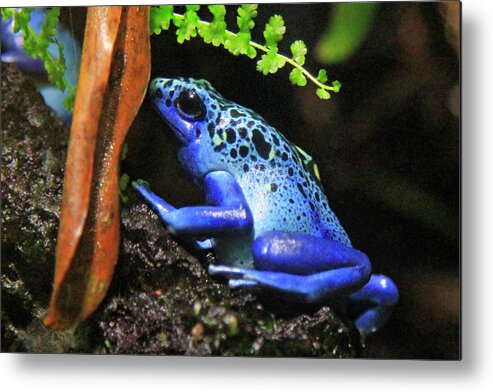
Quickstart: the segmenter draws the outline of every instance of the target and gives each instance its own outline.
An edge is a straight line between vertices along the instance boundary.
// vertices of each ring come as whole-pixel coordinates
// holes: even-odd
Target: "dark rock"
[[[118,353],[183,355],[251,355],[276,356],[354,357],[360,354],[359,336],[350,323],[342,321],[329,307],[303,307],[284,302],[272,296],[259,296],[243,291],[230,291],[224,281],[208,276],[206,265],[215,260],[212,253],[190,254],[186,243],[178,242],[167,233],[155,213],[133,194],[122,208],[122,238],[120,257],[108,295],[96,313],[74,332],[54,333],[46,329],[42,322],[48,303],[54,267],[54,254],[68,133],[64,126],[45,105],[29,80],[13,67],[4,65],[2,73],[2,351]]]
[[[1,174],[2,242],[2,294],[2,351],[41,351],[45,352],[64,351],[67,347],[67,334],[53,334],[42,325],[41,318],[48,302],[53,280],[54,258],[64,167],[68,138],[68,132],[63,123],[45,104],[31,81],[13,66],[2,63],[1,86],[1,117],[2,139]]]

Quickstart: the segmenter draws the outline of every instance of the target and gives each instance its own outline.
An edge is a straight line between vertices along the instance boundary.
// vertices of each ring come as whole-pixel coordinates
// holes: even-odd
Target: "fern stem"
[[[325,90],[336,91],[333,87],[324,84],[319,81],[309,72],[302,66],[301,66],[292,59],[284,55],[277,53],[276,55],[278,56],[295,68],[299,69],[303,74],[317,86]],[[268,54],[269,50],[266,46],[262,45],[250,40],[249,45]],[[181,14],[173,12],[173,17],[179,20],[184,20],[184,16]],[[197,24],[203,27],[210,25],[210,22],[204,21],[200,19]],[[233,37],[237,37],[237,34],[226,29],[227,34]]]
[[[302,66],[301,66],[292,59],[284,55],[277,53],[277,56],[281,57],[284,60],[295,68],[299,69],[302,73],[316,85],[322,89],[334,91],[333,87],[326,85],[320,82],[309,72]],[[250,46],[263,51],[267,53],[269,49],[263,45],[257,43],[253,41],[250,41]]]

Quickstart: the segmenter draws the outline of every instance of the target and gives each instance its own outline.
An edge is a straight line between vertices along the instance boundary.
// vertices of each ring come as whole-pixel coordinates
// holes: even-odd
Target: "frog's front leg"
[[[209,266],[210,273],[223,275],[230,279],[230,287],[242,287],[261,286],[276,290],[306,302],[316,302],[331,298],[337,298],[354,293],[350,300],[372,302],[375,306],[364,312],[356,319],[356,326],[365,334],[371,332],[381,325],[388,316],[397,299],[397,291],[394,284],[387,278],[387,290],[376,277],[370,279],[371,271],[370,262],[365,254],[345,245],[329,240],[301,233],[267,232],[257,238],[252,246],[256,269],[247,269],[224,266]]]
[[[179,236],[206,237],[204,238],[219,237],[235,231],[252,230],[253,218],[240,186],[229,172],[221,171],[215,171],[207,174],[204,178],[204,188],[207,202],[212,205],[185,207],[176,209],[153,193],[142,184],[133,184],[135,188],[151,203],[161,218],[167,225],[169,231]],[[197,242],[197,246],[204,247],[204,242]]]

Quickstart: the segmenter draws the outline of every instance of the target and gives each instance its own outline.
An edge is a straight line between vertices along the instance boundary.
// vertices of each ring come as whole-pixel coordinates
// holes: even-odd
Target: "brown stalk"
[[[80,73],[66,165],[56,257],[54,285],[45,324],[55,330],[76,327],[94,311],[103,299],[109,287],[118,255],[120,223],[118,185],[120,155],[125,136],[144,98],[150,74],[149,9],[146,5],[123,7],[90,7],[88,11]]]

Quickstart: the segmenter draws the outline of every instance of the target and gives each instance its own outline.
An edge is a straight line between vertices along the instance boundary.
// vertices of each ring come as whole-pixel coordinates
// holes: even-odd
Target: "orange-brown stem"
[[[118,255],[120,225],[118,188],[120,152],[127,132],[144,98],[150,74],[149,6],[131,6],[127,7],[89,7],[88,12],[79,80],[66,165],[56,257],[54,285],[45,324],[55,330],[75,327],[95,310],[104,297],[109,287]]]

